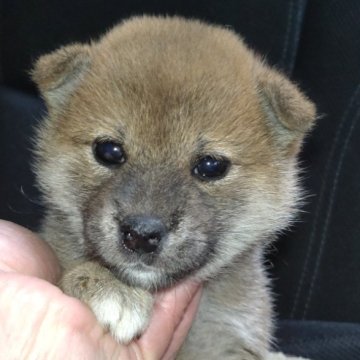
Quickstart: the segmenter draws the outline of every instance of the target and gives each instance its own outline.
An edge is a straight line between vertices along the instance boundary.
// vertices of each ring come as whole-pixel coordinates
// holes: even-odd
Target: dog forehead
[[[193,102],[221,95],[221,93],[228,92],[227,96],[242,89],[246,91],[253,83],[252,69],[254,61],[254,56],[237,36],[228,30],[203,24],[199,22],[175,18],[165,19],[145,18],[133,19],[117,26],[92,47],[92,65],[90,81],[94,83],[94,87],[106,89],[107,84],[113,95],[120,91],[129,104],[133,98],[139,105],[148,100],[155,104],[159,101],[164,100],[170,102],[179,100],[184,103],[184,96],[191,97]]]
[[[219,54],[215,46],[205,46],[206,40],[211,40],[206,37],[201,41],[202,49],[196,49],[196,44],[190,47],[183,37],[172,39],[166,39],[162,42],[162,37],[159,33],[156,44],[161,44],[161,50],[149,46],[148,42],[133,43],[118,47],[100,44],[94,59],[93,71],[85,85],[96,99],[91,105],[102,104],[102,109],[110,108],[115,112],[119,113],[128,126],[146,126],[150,129],[162,128],[171,126],[194,129],[197,125],[205,130],[220,122],[232,122],[239,118],[246,112],[257,107],[257,96],[249,62],[247,54],[243,60],[238,53],[236,59],[234,54]]]
[[[116,136],[116,131],[121,130],[134,145],[141,143],[142,148],[146,147],[155,151],[161,151],[165,148],[171,153],[193,150],[203,139],[217,141],[224,139],[228,147],[231,142],[247,141],[253,137],[254,132],[258,133],[263,131],[258,99],[252,73],[253,55],[236,35],[224,29],[208,26],[201,23],[174,19],[158,22],[154,19],[144,19],[140,18],[128,22],[115,28],[92,48],[92,69],[74,97],[72,105],[72,114],[79,114],[77,121],[72,124],[72,132],[77,125],[80,133],[85,128],[87,134],[100,134]]]
[[[101,94],[91,95],[91,102],[85,101],[86,107],[81,111],[83,97],[75,106],[82,113],[78,121],[80,132],[82,128],[87,134],[92,133],[93,137],[107,135],[111,137],[124,139],[124,143],[130,145],[133,151],[137,148],[139,152],[146,151],[147,155],[153,154],[155,158],[159,158],[160,153],[179,156],[184,153],[189,154],[199,151],[205,151],[207,145],[210,152],[221,152],[221,141],[228,149],[231,143],[240,143],[254,137],[254,133],[258,133],[265,130],[261,126],[260,116],[254,97],[249,95],[244,84],[240,84],[232,87],[227,84],[216,83],[211,80],[190,84],[186,82],[176,87],[172,82],[159,88],[159,83],[150,81],[146,84],[137,82],[129,84],[121,83],[121,90],[113,88],[106,91],[102,87]]]

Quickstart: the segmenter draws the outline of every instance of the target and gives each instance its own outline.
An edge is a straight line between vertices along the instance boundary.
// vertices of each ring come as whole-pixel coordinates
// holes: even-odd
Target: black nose
[[[166,229],[162,221],[156,217],[145,215],[134,215],[125,217],[120,227],[123,236],[122,240],[125,247],[130,250],[140,254],[147,253],[151,253],[157,250],[166,233]]]

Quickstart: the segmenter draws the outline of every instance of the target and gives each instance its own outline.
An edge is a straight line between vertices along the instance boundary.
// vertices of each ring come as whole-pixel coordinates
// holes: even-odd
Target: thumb
[[[149,327],[136,343],[132,344],[138,346],[142,354],[144,359],[155,359],[172,358],[180,348],[189,330],[196,313],[197,307],[200,301],[202,285],[189,281],[185,281],[172,288],[157,294],[157,299],[154,308],[153,318]]]
[[[21,274],[38,277],[53,283],[57,281],[60,274],[60,267],[55,255],[50,246],[39,238],[36,234],[25,228],[11,222],[0,220],[0,271],[9,272],[15,272]]]

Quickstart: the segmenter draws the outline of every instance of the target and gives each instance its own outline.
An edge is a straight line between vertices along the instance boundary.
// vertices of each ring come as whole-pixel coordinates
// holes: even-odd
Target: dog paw
[[[153,305],[153,296],[148,292],[142,289],[129,286],[121,282],[107,269],[96,263],[91,261],[78,264],[64,273],[59,285],[65,294],[75,297],[87,304],[91,309],[95,315],[99,323],[109,330],[113,337],[118,341],[122,343],[127,343],[141,334],[146,328],[149,322]]]
[[[117,292],[113,289],[107,294],[102,293],[100,297],[95,297],[88,302],[97,319],[112,335],[118,342],[125,344],[142,334],[148,325],[151,313],[153,302],[152,296],[144,290],[138,289],[127,289],[126,294],[122,293],[124,289],[120,288]]]

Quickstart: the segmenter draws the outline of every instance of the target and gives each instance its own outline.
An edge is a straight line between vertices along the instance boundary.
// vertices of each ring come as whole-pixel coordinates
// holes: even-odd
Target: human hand
[[[55,284],[60,274],[60,268],[55,256],[49,246],[28,230],[12,223],[0,220],[0,345],[2,358],[7,359],[87,359],[129,359],[140,360],[173,359],[181,346],[189,330],[201,297],[201,286],[187,281],[173,288],[157,294],[153,317],[148,328],[140,338],[127,345],[118,344],[98,323],[89,308],[78,300],[65,295]]]

